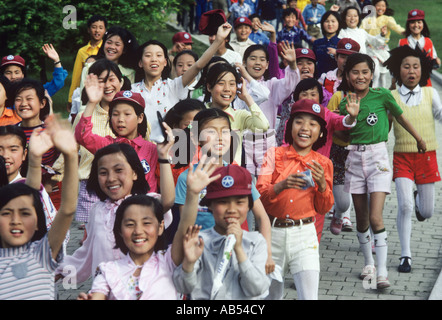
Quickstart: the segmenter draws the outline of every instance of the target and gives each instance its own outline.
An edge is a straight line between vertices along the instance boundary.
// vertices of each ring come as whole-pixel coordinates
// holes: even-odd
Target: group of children
[[[74,276],[77,284],[93,278],[92,288],[77,299],[282,299],[286,271],[292,274],[299,299],[318,299],[320,266],[319,249],[326,214],[334,207],[330,228],[333,235],[352,228],[349,212],[352,202],[356,216],[357,237],[365,260],[360,279],[375,281],[378,289],[389,288],[387,265],[388,245],[382,210],[394,179],[398,192],[398,230],[402,248],[399,272],[411,272],[411,217],[414,210],[420,222],[431,217],[434,210],[434,183],[440,180],[436,156],[435,120],[442,120],[442,110],[439,95],[428,83],[432,68],[439,63],[421,10],[411,10],[407,22],[407,40],[389,52],[387,43],[393,17],[384,18],[387,1],[372,1],[377,8],[376,31],[359,29],[361,22],[360,8],[350,6],[341,12],[327,11],[318,19],[306,19],[318,23],[323,37],[313,36],[295,26],[300,14],[293,7],[284,10],[284,28],[281,33],[258,16],[239,17],[234,21],[237,47],[229,45],[232,28],[221,9],[203,13],[199,26],[201,33],[209,36],[210,45],[200,57],[192,51],[192,37],[184,31],[175,37],[177,44],[172,51],[154,39],[140,45],[129,31],[120,27],[107,28],[106,18],[94,15],[87,24],[92,41],[78,52],[71,92],[71,127],[52,115],[49,89],[24,75],[25,61],[19,56],[6,56],[1,63],[0,108],[0,171],[5,178],[0,191],[0,299],[56,299],[55,281]],[[70,256],[65,251],[73,216],[86,228],[81,246]],[[374,85],[378,70],[385,67],[398,84],[396,91]],[[267,43],[244,43],[256,28],[269,35]],[[395,136],[393,167],[388,156],[387,141],[391,126]],[[43,47],[58,69],[62,64],[51,46]],[[373,238],[377,262],[373,257]]]

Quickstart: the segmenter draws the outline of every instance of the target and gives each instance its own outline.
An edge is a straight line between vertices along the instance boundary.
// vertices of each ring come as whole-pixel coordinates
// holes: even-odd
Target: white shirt
[[[422,99],[422,88],[418,85],[412,90],[408,89],[406,86],[402,85],[398,90],[400,97],[401,101],[409,106],[415,106],[419,105]],[[433,87],[433,99],[432,103],[433,115],[436,120],[442,121],[442,106],[440,97],[437,91]],[[414,94],[409,95],[410,91],[413,91]]]
[[[419,48],[422,50],[424,49],[425,43],[425,37],[423,36],[420,37],[419,40],[417,40],[411,35],[410,34],[407,38],[409,45],[412,48],[416,48],[416,45],[419,44]],[[435,49],[434,44],[432,50],[432,55],[434,59],[437,58],[437,53]]]

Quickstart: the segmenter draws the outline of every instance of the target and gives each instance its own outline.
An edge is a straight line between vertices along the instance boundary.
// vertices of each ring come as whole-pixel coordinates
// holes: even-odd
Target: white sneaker
[[[369,278],[374,279],[376,274],[376,269],[374,265],[366,265],[363,269],[361,274],[360,275],[360,279],[362,280],[366,278],[367,277],[371,277]]]
[[[343,220],[342,227],[342,231],[351,232],[353,229],[351,220],[347,217],[344,217]]]

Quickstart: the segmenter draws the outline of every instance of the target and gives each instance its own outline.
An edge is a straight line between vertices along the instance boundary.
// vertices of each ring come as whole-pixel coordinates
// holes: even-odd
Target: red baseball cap
[[[340,54],[349,55],[354,53],[358,53],[360,49],[360,44],[355,41],[349,38],[343,38],[337,43],[336,53]]]
[[[296,58],[298,59],[303,58],[307,58],[314,61],[315,62],[317,61],[316,58],[314,51],[308,48],[297,48],[296,50],[295,48]]]
[[[221,177],[208,185],[206,189],[207,192],[204,199],[215,199],[227,197],[232,196],[246,196],[252,194],[252,178],[250,172],[246,169],[242,167],[237,165],[230,165],[224,166],[219,168],[214,171],[213,175],[221,174]]]
[[[202,15],[200,19],[199,27],[199,31],[203,34],[208,35],[214,35],[216,34],[219,27],[227,21],[224,11],[221,9],[214,9],[216,10],[211,10],[204,13]]]
[[[326,126],[325,111],[324,107],[312,100],[306,99],[301,99],[303,100],[299,100],[292,105],[291,110],[291,115],[297,113],[308,113],[316,116],[320,118],[320,119],[324,125],[324,127]]]
[[[20,66],[25,67],[25,61],[21,56],[17,55],[16,56],[12,55],[9,55],[2,58],[0,67],[11,64],[19,65]]]
[[[121,91],[116,94],[113,99],[111,103],[112,104],[114,104],[118,102],[123,101],[131,103],[132,105],[135,104],[139,106],[144,110],[145,108],[145,101],[141,94],[131,91],[127,90],[125,91]]]
[[[246,17],[239,17],[235,20],[234,24],[234,28],[236,28],[241,25],[247,25],[251,27],[252,27],[252,23],[250,19]]]
[[[424,20],[425,18],[425,12],[422,10],[416,9],[412,9],[408,14],[408,16],[407,21],[420,20]]]
[[[193,44],[192,38],[191,35],[187,32],[178,32],[173,36],[172,40],[173,44],[178,43]]]

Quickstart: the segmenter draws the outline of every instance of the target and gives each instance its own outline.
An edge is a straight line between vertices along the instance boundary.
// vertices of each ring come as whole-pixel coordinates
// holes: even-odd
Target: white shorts
[[[387,146],[385,142],[369,145],[350,145],[346,148],[350,151],[347,158],[345,166],[345,182],[344,191],[353,194],[362,194],[376,192],[386,192],[387,194],[391,193],[391,184],[393,174],[389,159]]]
[[[319,246],[316,229],[314,223],[304,224],[305,225],[284,228],[274,227],[271,228],[272,240],[271,238],[272,248],[272,257],[276,265],[280,266],[282,270],[282,276],[284,276],[289,269],[292,275],[302,271],[313,270],[320,272],[319,251]]]

